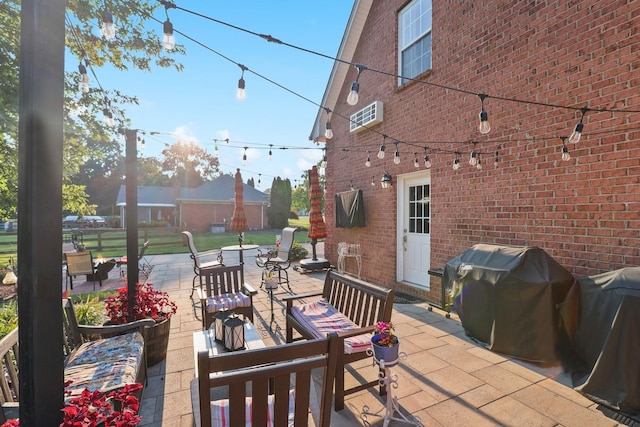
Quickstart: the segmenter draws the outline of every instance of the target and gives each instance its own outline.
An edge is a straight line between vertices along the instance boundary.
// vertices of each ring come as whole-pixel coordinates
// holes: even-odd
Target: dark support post
[[[126,130],[126,148],[125,152],[126,158],[125,170],[126,176],[125,192],[126,204],[126,231],[127,253],[127,272],[128,306],[133,307],[135,303],[136,291],[136,286],[139,280],[138,263],[138,220],[137,215],[138,211],[137,202],[137,130]],[[129,321],[134,321],[133,313],[129,312]]]
[[[21,7],[18,173],[19,177],[18,208],[18,294],[19,324],[20,426],[27,427],[59,425],[62,421],[61,409],[64,403],[64,389],[61,291],[62,287],[61,263],[62,255],[62,183],[64,76],[64,17],[66,0],[22,0]]]

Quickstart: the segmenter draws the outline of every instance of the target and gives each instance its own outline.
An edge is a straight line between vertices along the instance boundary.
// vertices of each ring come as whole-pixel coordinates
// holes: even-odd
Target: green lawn
[[[141,227],[138,234],[142,240],[145,232],[151,244],[147,250],[147,254],[162,254],[185,253],[188,249],[182,236],[177,232],[168,234],[166,230],[159,232]],[[118,230],[108,233],[109,238],[102,242],[104,246],[109,246],[109,249],[99,250],[95,249],[97,245],[96,236],[87,231],[84,236],[84,242],[89,250],[95,254],[105,258],[118,258],[126,253],[126,230]],[[198,250],[202,251],[220,248],[224,246],[234,245],[238,243],[238,237],[236,233],[214,233],[204,232],[194,234],[195,243]],[[7,267],[11,256],[16,261],[17,245],[17,234],[0,233],[0,268]],[[256,244],[262,246],[270,246],[275,245],[276,236],[282,230],[267,230],[263,231],[248,231],[244,233],[244,244]],[[289,219],[289,226],[302,228],[295,234],[295,243],[309,243],[310,239],[306,236],[309,225],[309,216],[301,216],[298,220]]]

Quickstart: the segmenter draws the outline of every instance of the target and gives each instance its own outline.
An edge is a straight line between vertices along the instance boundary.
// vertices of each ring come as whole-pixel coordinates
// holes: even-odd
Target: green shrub
[[[295,220],[299,219],[299,215],[294,211],[290,211],[289,215],[289,219],[291,219]]]
[[[5,336],[14,329],[18,327],[17,304],[15,301],[11,301],[0,305],[0,339]]]
[[[306,258],[308,254],[308,250],[304,248],[304,247],[297,243],[293,243],[292,247],[290,251],[290,258],[295,260],[300,259]]]
[[[95,296],[87,295],[86,300],[80,299],[79,303],[74,302],[74,307],[79,324],[86,325],[101,325],[106,321],[105,303]]]

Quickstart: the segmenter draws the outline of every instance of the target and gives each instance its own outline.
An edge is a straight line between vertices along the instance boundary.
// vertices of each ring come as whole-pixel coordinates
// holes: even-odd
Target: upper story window
[[[432,27],[432,0],[414,0],[407,5],[399,14],[399,74],[408,78],[413,78],[426,71],[431,69],[432,57],[431,37]],[[399,85],[405,83],[407,79],[400,79]]]

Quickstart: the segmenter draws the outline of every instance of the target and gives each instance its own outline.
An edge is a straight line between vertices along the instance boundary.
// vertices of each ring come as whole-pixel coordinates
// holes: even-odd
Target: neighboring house
[[[640,263],[640,10],[640,2],[587,0],[578,2],[432,2],[428,0],[356,0],[338,54],[339,60],[334,64],[310,138],[326,144],[326,213],[328,233],[324,255],[336,265],[338,242],[362,244],[362,277],[384,285],[426,294],[439,302],[439,282],[428,275],[429,268],[438,268],[476,243],[539,246],[578,278]],[[362,190],[366,221],[365,227],[341,228],[335,227],[336,194],[347,191],[351,185]],[[584,115],[581,141],[577,145],[565,140],[570,160],[562,160],[563,138],[569,136]],[[486,135],[479,132],[480,93],[488,94],[483,103],[492,130]],[[355,80],[359,83],[358,104],[349,105],[347,97]],[[385,173],[391,178],[392,188],[382,190],[380,182]],[[483,168],[469,165],[473,150]],[[325,125],[330,119],[333,138],[325,138]],[[386,147],[384,159],[376,157],[382,143]],[[397,148],[401,163],[393,162]],[[426,168],[425,154],[432,165]]]
[[[235,203],[234,182],[234,177],[229,175],[223,175],[213,181],[207,182],[196,188],[148,187],[138,187],[138,221],[143,222],[149,222],[162,220],[167,221],[172,225],[181,227],[193,231],[212,231],[216,232],[229,231],[228,226],[232,218]],[[267,219],[267,208],[269,204],[269,196],[251,186],[244,184],[243,189],[244,206],[250,229],[254,230],[268,228]],[[126,213],[126,201],[125,186],[121,186],[116,203],[120,207],[123,226]]]

